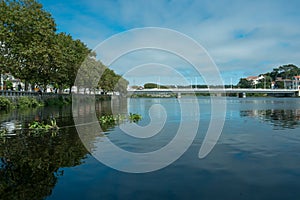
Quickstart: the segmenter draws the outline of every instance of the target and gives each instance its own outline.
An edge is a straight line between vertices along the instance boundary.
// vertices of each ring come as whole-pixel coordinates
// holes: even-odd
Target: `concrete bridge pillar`
[[[181,93],[179,91],[176,96],[176,98],[181,98]]]
[[[239,93],[238,96],[240,98],[246,98],[246,93],[244,91],[243,93]]]

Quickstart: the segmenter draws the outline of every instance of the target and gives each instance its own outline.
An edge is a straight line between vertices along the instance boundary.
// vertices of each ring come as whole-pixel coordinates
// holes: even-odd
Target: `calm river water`
[[[151,105],[162,105],[165,109],[164,113],[154,110],[153,117],[159,117],[165,113],[167,117],[164,126],[158,134],[146,139],[137,139],[123,133],[119,126],[105,128],[104,134],[95,134],[87,132],[88,139],[92,152],[101,142],[101,138],[106,137],[119,147],[129,151],[140,153],[153,151],[162,148],[173,139],[182,120],[193,121],[197,117],[201,118],[198,130],[196,136],[192,144],[180,158],[170,165],[162,169],[148,173],[133,174],[121,172],[106,166],[93,157],[82,143],[74,126],[71,106],[60,108],[39,108],[35,110],[16,111],[0,114],[1,127],[8,129],[8,136],[0,137],[0,199],[47,199],[51,200],[64,199],[250,199],[300,199],[300,98],[227,98],[227,109],[223,131],[216,145],[208,156],[203,159],[198,159],[198,154],[209,124],[211,116],[210,97],[197,97],[200,110],[200,116],[195,113],[181,115],[178,99],[168,98],[138,98],[99,102],[95,105],[97,116],[110,113],[120,114],[139,113],[144,118],[137,124],[144,127],[151,122],[148,112]],[[34,120],[55,118],[60,129],[56,136],[49,134],[41,136],[27,136],[27,130],[21,129]],[[93,110],[87,105],[83,105],[74,118]],[[193,100],[188,97],[184,97],[179,100],[187,105]],[[112,154],[110,159],[123,160]],[[144,160],[144,165],[151,165],[150,161]]]

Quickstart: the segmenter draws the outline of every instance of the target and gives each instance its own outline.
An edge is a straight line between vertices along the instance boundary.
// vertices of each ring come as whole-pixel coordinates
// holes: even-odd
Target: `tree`
[[[53,82],[57,83],[61,90],[65,86],[69,87],[71,93],[71,88],[74,84],[75,80],[78,70],[87,56],[90,52],[86,45],[79,40],[73,40],[73,38],[65,33],[58,33],[55,38],[55,45],[54,49],[55,49],[53,57],[51,67],[52,65],[53,78]]]
[[[157,87],[159,86],[155,83],[146,83],[145,85],[144,83],[144,88],[147,89],[159,88]]]
[[[106,91],[114,91],[116,86],[124,92],[127,88],[128,82],[103,65],[101,62],[96,62],[91,54],[91,50],[87,48],[85,44],[79,40],[75,40],[69,35],[65,33],[56,33],[56,26],[51,14],[42,9],[42,5],[35,0],[0,0],[0,58],[0,73],[9,72],[14,76],[25,81],[25,87],[28,88],[26,83],[36,84],[45,87],[49,84],[57,85],[61,90],[65,87],[69,87],[71,93],[71,88],[74,84],[80,66],[86,65],[80,74],[84,77],[88,75],[88,79],[81,79],[85,81],[85,85],[92,89],[99,87],[97,76],[100,72],[104,72],[101,78],[101,87]]]
[[[96,56],[94,52],[91,52],[86,58],[78,71],[75,84],[79,90],[79,88],[89,88],[90,90],[94,90],[99,88],[99,79],[101,75],[105,70],[106,68],[101,62],[96,60]]]
[[[243,78],[241,78],[237,86],[241,88],[252,88],[253,86],[253,85],[252,81],[248,81],[247,79]]]
[[[105,68],[104,72],[102,75],[99,82],[99,87],[105,91],[106,92],[113,91],[117,91],[122,93],[126,93],[127,91],[128,81],[124,79],[119,75],[118,75],[112,70],[106,67]]]
[[[7,71],[11,72],[15,76],[28,82],[40,82],[42,77],[43,80],[48,80],[48,70],[45,64],[50,64],[49,58],[52,52],[51,44],[56,30],[56,26],[54,21],[50,14],[42,9],[42,5],[34,0],[2,0],[0,5],[1,17],[0,23],[1,23],[0,35],[1,49],[1,67]]]
[[[257,86],[256,84],[256,88],[264,88],[269,89],[271,88],[272,78],[270,76],[266,75],[270,73],[268,73],[262,76],[264,76],[264,78],[259,80]]]
[[[274,68],[272,72],[271,71],[270,76],[272,79],[273,80],[275,81],[278,76],[279,72],[279,69],[278,68]]]
[[[99,61],[96,60],[96,56],[94,52],[92,52],[84,61],[81,66],[78,72],[78,74],[76,80],[76,86],[79,87],[84,88],[88,88],[92,90],[96,89],[101,89],[105,92],[117,91],[123,94],[127,92],[128,81],[123,78],[119,75],[118,75],[112,70]]]
[[[296,66],[292,64],[286,64],[288,65],[283,65],[278,68],[279,72],[279,76],[286,79],[292,79],[293,76],[299,75],[300,71],[300,69]]]

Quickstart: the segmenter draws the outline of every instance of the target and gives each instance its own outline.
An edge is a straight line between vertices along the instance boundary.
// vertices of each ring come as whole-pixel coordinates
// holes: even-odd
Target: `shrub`
[[[4,97],[0,97],[0,110],[7,110],[11,108],[12,107],[12,103],[8,98]]]
[[[45,106],[59,106],[68,105],[72,103],[72,101],[71,97],[66,97],[64,98],[60,96],[59,98],[53,97],[55,98],[49,98],[45,100],[44,99]]]
[[[38,101],[34,98],[30,97],[20,97],[17,102],[17,108],[34,108],[40,105]]]

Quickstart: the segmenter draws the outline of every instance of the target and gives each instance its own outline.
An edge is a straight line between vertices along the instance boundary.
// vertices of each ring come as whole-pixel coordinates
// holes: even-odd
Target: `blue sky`
[[[40,0],[46,10],[51,13],[57,24],[58,31],[69,33],[76,39],[80,39],[92,49],[100,43],[115,34],[135,28],[152,27],[169,28],[180,32],[192,38],[204,47],[216,64],[221,73],[225,84],[237,83],[240,77],[255,75],[269,71],[278,66],[291,63],[300,65],[300,1],[294,0],[286,1],[272,0],[268,1],[260,0],[256,1],[228,0],[213,1],[209,0],[148,0],[133,0],[129,1],[123,0],[66,0],[62,1],[48,0]],[[121,59],[110,67],[120,74],[125,74],[129,66],[137,65],[133,60],[139,59],[138,64],[150,61],[158,56],[157,52],[144,52],[136,55],[134,59]],[[129,77],[131,84],[141,84],[145,82],[154,82],[159,80],[163,84],[172,83],[177,80],[155,74],[153,76],[143,77],[144,76]],[[193,73],[184,62],[178,61],[176,69],[194,83],[199,81],[197,76],[193,77]],[[165,68],[166,74],[169,69]]]

